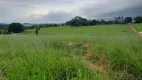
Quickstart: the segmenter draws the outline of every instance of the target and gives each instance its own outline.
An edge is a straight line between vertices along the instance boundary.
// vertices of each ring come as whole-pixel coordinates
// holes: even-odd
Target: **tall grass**
[[[102,34],[101,31],[102,30],[98,31],[98,35],[88,35],[88,34],[84,36],[78,34],[78,36],[71,36],[74,34],[68,35],[50,35],[46,36],[44,35],[40,36],[20,35],[12,36],[10,35],[0,36],[0,79],[17,80],[36,80],[34,79],[41,80],[141,80],[142,78],[142,49],[141,51],[142,43],[141,38],[137,36],[129,31],[129,27],[125,25],[124,27],[124,25],[120,28],[116,27],[116,31],[105,29],[104,28],[104,32],[107,34]],[[92,63],[97,63],[98,59],[102,57],[103,57],[109,66],[108,67],[108,74],[105,74],[96,69],[90,69],[89,65],[90,64],[86,62],[85,64],[83,60],[82,61],[82,56],[86,54],[90,54],[91,55],[88,60]],[[89,45],[88,50],[84,52],[83,48],[82,50],[82,45],[86,43]],[[69,42],[74,43],[69,47],[67,46],[66,42]],[[99,35],[99,31],[101,35],[100,37]],[[108,34],[111,33],[112,35]],[[82,27],[85,28],[87,27]]]
[[[30,36],[3,36],[3,37],[0,42],[4,44],[6,44],[1,46],[0,52],[1,50],[0,57],[0,70],[1,79],[7,78],[5,79],[20,80],[24,80],[22,79],[29,80],[36,80],[34,79],[43,80],[47,80],[45,79],[54,80],[71,80],[69,79],[76,80],[80,80],[84,79],[85,80],[87,79],[92,80],[96,79],[99,80],[100,78],[100,76],[107,80],[113,79],[113,77],[104,76],[99,72],[95,70],[93,71],[90,69],[89,69],[88,65],[83,63],[81,59],[79,59],[73,58],[73,55],[72,54],[76,55],[77,53],[78,52],[74,50],[76,49],[70,49],[75,51],[71,52],[70,52],[65,49],[67,49],[65,45],[64,44],[66,43],[60,43],[63,42],[67,41],[65,40],[59,40],[57,39],[53,41],[45,37],[38,37],[39,38],[37,40],[33,38],[38,38],[36,37]]]

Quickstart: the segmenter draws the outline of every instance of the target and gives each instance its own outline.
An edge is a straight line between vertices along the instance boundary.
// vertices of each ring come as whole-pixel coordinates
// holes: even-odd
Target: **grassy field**
[[[40,35],[35,37],[34,30],[29,30],[24,33],[27,35],[1,35],[0,38],[0,79],[17,80],[141,80],[142,78],[142,42],[142,38],[138,37],[135,33],[131,32],[128,25],[96,25],[98,26],[81,27],[77,28],[65,27],[48,28],[44,28],[40,30]],[[99,68],[104,67],[101,72],[98,68],[91,68],[90,64],[96,65]],[[88,45],[87,50],[81,47],[85,45]],[[73,44],[68,47],[68,42]],[[86,59],[83,58],[85,55]]]
[[[134,28],[139,32],[142,32],[142,24],[138,23],[140,24],[133,24]]]
[[[68,35],[66,36],[74,35],[72,36],[80,35],[78,36],[83,35],[83,36],[86,35],[101,36],[117,36],[115,35],[119,36],[123,36],[128,34],[126,33],[130,30],[129,29],[127,25],[98,25],[96,26],[90,26],[84,27],[86,26],[79,28],[81,27],[72,27],[68,26],[58,27],[45,28],[41,28],[41,30],[39,32],[40,35],[57,35],[65,36]],[[29,32],[31,34],[35,34],[35,30],[29,30],[24,33],[28,33],[29,36]]]

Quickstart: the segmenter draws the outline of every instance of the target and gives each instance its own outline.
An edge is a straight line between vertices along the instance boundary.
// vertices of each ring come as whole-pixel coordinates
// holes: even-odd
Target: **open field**
[[[66,36],[73,35],[73,36],[80,35],[78,36],[82,35],[86,35],[101,36],[117,36],[115,35],[120,36],[124,36],[129,34],[127,34],[129,31],[128,25],[98,25],[96,26],[90,26],[84,27],[86,26],[82,27],[72,27],[68,26],[58,27],[45,28],[41,28],[41,30],[39,32],[40,35],[59,35],[64,36],[68,35]],[[24,33],[26,33],[35,34],[35,30],[29,30]]]
[[[35,36],[34,30],[29,30],[24,33],[27,35],[1,35],[0,38],[0,79],[21,80],[76,80],[141,80],[142,78],[142,38],[141,38],[131,31],[128,25],[95,25],[97,26],[81,27],[76,28],[66,27],[62,27],[42,28],[40,31],[39,36]],[[88,45],[86,49],[83,49],[84,45]],[[96,66],[99,68],[101,69],[97,69]],[[92,66],[89,65],[92,64]]]
[[[139,32],[142,32],[142,23],[138,23],[140,24],[133,24],[134,28]]]

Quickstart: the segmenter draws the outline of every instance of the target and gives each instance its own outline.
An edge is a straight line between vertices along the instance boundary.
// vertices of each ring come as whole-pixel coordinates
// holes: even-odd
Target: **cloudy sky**
[[[138,16],[142,16],[142,0],[0,0],[0,23],[9,23],[13,22],[32,23],[62,23],[67,21],[76,16],[81,16],[90,19],[102,19],[100,18],[107,19],[112,19],[112,17],[119,16],[131,16],[133,17]]]

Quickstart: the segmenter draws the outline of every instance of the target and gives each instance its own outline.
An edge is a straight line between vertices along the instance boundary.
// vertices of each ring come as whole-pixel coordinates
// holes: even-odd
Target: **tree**
[[[11,33],[11,32],[16,33],[20,33],[24,31],[23,25],[19,23],[11,23],[8,28],[8,32]]]
[[[134,22],[137,23],[142,23],[142,16],[138,16],[134,18]]]
[[[115,17],[113,22],[116,24],[124,24],[124,20],[123,19],[125,18],[118,16],[120,17]]]
[[[95,20],[89,20],[89,25],[96,25],[97,23],[97,21]]]
[[[101,19],[100,24],[105,24],[107,22],[105,20]]]
[[[126,23],[132,23],[132,17],[126,17],[124,21]]]
[[[77,16],[71,20],[65,23],[68,25],[75,26],[85,26],[89,25],[89,23],[87,19],[85,18],[79,17],[81,16]]]

